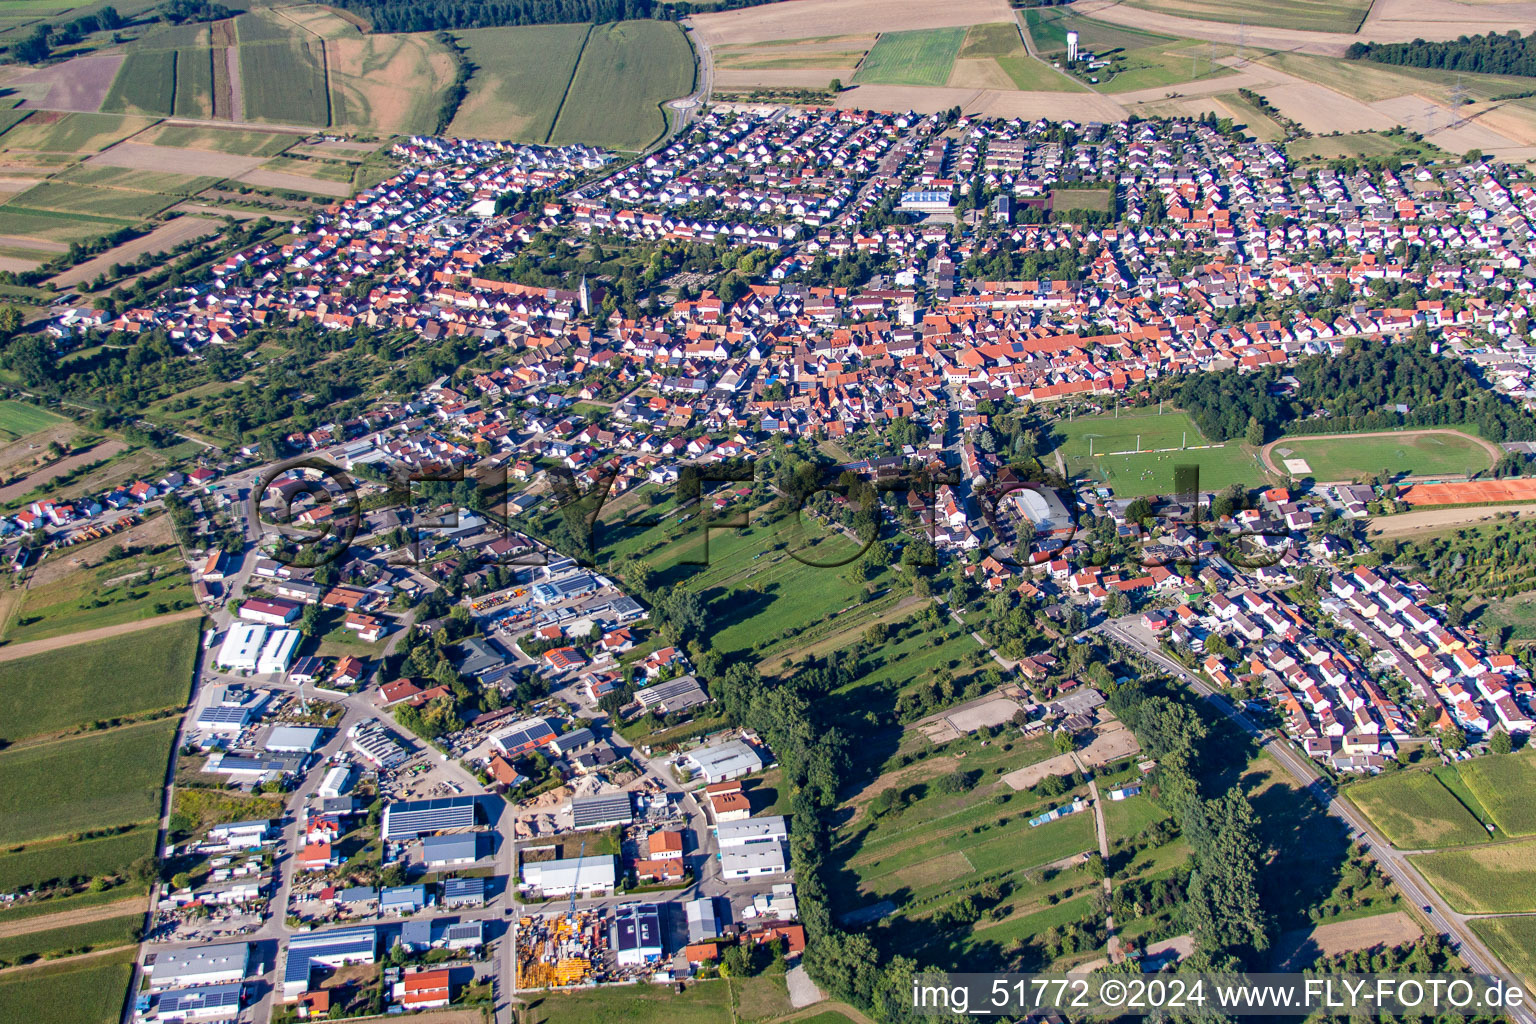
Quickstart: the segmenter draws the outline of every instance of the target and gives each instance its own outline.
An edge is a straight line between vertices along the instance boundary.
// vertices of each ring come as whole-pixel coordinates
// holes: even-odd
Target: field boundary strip
[[[571,65],[571,70],[559,102],[550,121],[550,126],[543,141],[547,145],[552,137],[569,96],[571,88],[586,52],[587,44],[590,40],[594,25],[588,25],[575,59]]]

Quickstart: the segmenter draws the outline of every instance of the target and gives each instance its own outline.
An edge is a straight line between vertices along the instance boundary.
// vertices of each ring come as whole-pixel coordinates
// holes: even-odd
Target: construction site
[[[578,986],[604,981],[603,956],[607,943],[607,932],[603,912],[571,909],[562,912],[529,915],[519,918],[515,932],[516,990]]]

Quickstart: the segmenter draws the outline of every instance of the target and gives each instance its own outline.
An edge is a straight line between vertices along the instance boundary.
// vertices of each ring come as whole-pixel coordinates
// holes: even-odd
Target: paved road
[[[1459,946],[1459,955],[1473,972],[1514,976],[1470,928],[1464,915],[1457,914],[1415,869],[1404,852],[1395,850],[1351,804],[1335,795],[1327,780],[1320,776],[1310,759],[1293,749],[1289,742],[1263,730],[1214,688],[1157,648],[1135,623],[1134,617],[1106,621],[1093,628],[1108,638],[1132,650],[1182,681],[1252,738],[1284,767],[1328,813],[1344,821],[1353,837],[1365,837],[1369,852],[1414,908],[1428,907],[1427,920],[1434,929],[1447,933]],[[1536,1024],[1536,1013],[1526,1006],[1508,1010],[1508,1016],[1522,1024]]]

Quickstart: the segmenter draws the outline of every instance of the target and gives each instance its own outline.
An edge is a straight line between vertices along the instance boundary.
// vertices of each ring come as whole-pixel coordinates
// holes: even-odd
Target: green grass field
[[[664,133],[668,122],[661,104],[688,94],[694,83],[694,57],[685,36],[674,23],[659,21],[631,21],[595,26],[588,36],[547,140],[552,145],[584,143],[631,151],[642,149]]]
[[[1524,979],[1528,985],[1536,985],[1536,917],[1477,918],[1469,923],[1472,928],[1501,960]]]
[[[967,35],[966,28],[942,28],[881,33],[875,45],[865,57],[854,77],[855,83],[927,86],[942,86],[947,82],[955,60]]]
[[[172,113],[177,85],[177,50],[146,50],[130,52],[124,60],[102,105],[102,111],[157,116],[168,116]]]
[[[1416,771],[1388,774],[1347,788],[1344,792],[1350,801],[1360,808],[1389,841],[1399,849],[1425,849],[1473,844],[1487,841],[1488,833],[1442,783],[1431,774]]]
[[[94,164],[80,164],[55,176],[53,181],[139,192],[154,193],[176,197],[192,196],[216,184],[220,179],[209,176],[197,176],[155,171],[149,171]]]
[[[750,978],[704,980],[691,984],[682,995],[674,994],[670,986],[646,985],[600,987],[578,992],[551,992],[535,1002],[527,1018],[527,1024],[604,1024],[621,1019],[634,1024],[716,1024],[731,1020],[750,1021],[783,1017],[792,1011],[781,975],[762,975]]]
[[[1130,797],[1117,801],[1110,800],[1106,792],[1107,788],[1101,780],[1099,787],[1104,800],[1103,807],[1106,832],[1111,842],[1120,839],[1130,839],[1153,824],[1171,816],[1168,812],[1145,795]]]
[[[1160,416],[1156,407],[1085,416],[1056,420],[1051,429],[1062,440],[1059,449],[1071,474],[1111,486],[1118,497],[1176,493],[1175,468],[1186,464],[1199,466],[1199,487],[1206,491],[1219,490],[1236,483],[1252,488],[1266,485],[1268,479],[1256,454],[1241,441],[1228,441],[1221,447],[1197,447],[1208,443],[1187,414],[1169,408]],[[1111,455],[1106,453],[1138,450],[1141,454]]]
[[[184,704],[188,696],[199,637],[199,620],[187,620],[108,639],[76,645],[57,651],[0,663],[0,740],[7,742],[50,733],[95,721]]]
[[[1536,751],[1528,748],[1517,754],[1479,757],[1458,765],[1461,777],[1501,830],[1510,836],[1536,835],[1536,803],[1530,796],[1536,789]]]
[[[150,820],[156,815],[176,720],[166,719],[97,734],[0,752],[0,843],[15,843],[91,829]]]
[[[121,1016],[137,950],[126,950],[120,954],[63,964],[42,966],[0,975],[0,1020],[45,1022],[49,1024],[117,1024]]]
[[[1373,0],[1277,0],[1259,6],[1239,0],[1126,0],[1128,5],[1182,18],[1227,22],[1241,22],[1251,25],[1308,31],[1356,33],[1371,7]]]
[[[1291,474],[1296,477],[1310,476],[1319,481],[1361,480],[1383,471],[1420,476],[1458,475],[1491,468],[1494,459],[1475,439],[1460,434],[1405,431],[1391,436],[1363,436],[1334,439],[1284,438],[1277,444],[1271,455],[1275,463],[1283,468],[1285,459],[1303,459],[1312,472]]]
[[[56,211],[27,209],[19,206],[0,205],[0,235],[28,236],[63,242],[80,241],[96,238],[125,226],[131,222],[120,219],[110,219],[81,214],[73,214]]]
[[[1146,45],[1123,50],[1124,65],[1112,74],[1099,76],[1097,87],[1100,91],[1112,94],[1209,80],[1234,74],[1234,70],[1219,63],[1219,58],[1229,55],[1229,47],[1217,47],[1213,60],[1211,44],[1199,41],[1158,39]]]
[[[247,16],[240,21],[240,64],[245,116],[250,120],[292,124],[327,125],[330,119],[329,96],[320,41],[295,36],[284,40],[245,45]],[[257,24],[267,24],[264,19],[252,18]]]
[[[67,839],[25,844],[16,852],[0,852],[0,891],[11,892],[25,886],[36,885],[54,880],[85,879],[117,873],[140,858],[153,852],[155,837],[154,826],[146,824],[112,836],[82,841]]]
[[[1459,913],[1521,913],[1536,912],[1536,840],[1523,841],[1444,851],[1413,857],[1414,863]]]
[[[148,218],[175,203],[179,197],[120,189],[100,188],[48,181],[34,186],[16,197],[14,205],[24,209],[53,211],[75,215],[80,214],[130,223]]]
[[[1052,212],[1062,212],[1080,209],[1107,213],[1111,208],[1114,196],[1111,189],[1094,188],[1096,189],[1056,189],[1049,194]]]
[[[55,957],[135,944],[144,913],[140,910],[131,914],[82,924],[27,933],[0,939],[0,964],[14,965],[45,957]]]
[[[13,440],[46,429],[58,423],[65,422],[66,418],[50,411],[29,403],[15,400],[0,401],[0,434],[10,435]]]

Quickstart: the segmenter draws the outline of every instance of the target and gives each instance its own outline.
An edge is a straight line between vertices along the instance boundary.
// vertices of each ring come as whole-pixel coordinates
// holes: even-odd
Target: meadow
[[[166,719],[34,746],[8,749],[0,753],[0,843],[14,843],[92,829],[151,820],[156,815],[176,720]]]
[[[630,151],[641,150],[666,132],[668,120],[661,104],[685,95],[693,88],[695,69],[693,52],[681,30],[674,23],[659,21],[630,21],[595,26],[588,36],[547,140],[552,145],[583,143]]]
[[[199,620],[184,620],[122,636],[75,645],[49,653],[0,662],[0,739],[8,743],[98,721],[146,711],[184,705],[189,693],[199,637]]]
[[[1462,779],[1503,832],[1511,836],[1536,835],[1536,803],[1530,795],[1536,791],[1536,752],[1528,748],[1517,754],[1477,757],[1458,766]]]
[[[447,133],[455,137],[498,139],[535,143],[547,141],[591,26],[578,24],[469,29],[455,34],[473,67],[468,93],[458,109]]]
[[[116,1024],[121,1018],[125,997],[132,975],[137,950],[126,950],[119,954],[62,964],[42,966],[0,975],[0,1021],[45,1021],[49,1024]]]
[[[967,29],[958,27],[881,33],[875,45],[865,57],[854,77],[855,83],[925,86],[944,86],[967,35]]]
[[[1276,0],[1260,5],[1237,0],[1126,0],[1129,6],[1141,8],[1176,17],[1224,22],[1241,22],[1251,25],[1308,31],[1356,33],[1371,7],[1373,0]]]
[[[1420,855],[1412,858],[1416,866],[1459,913],[1536,913],[1536,841],[1525,840]]]
[[[1283,459],[1304,459],[1312,470],[1308,475],[1319,481],[1363,480],[1384,471],[1396,475],[1433,476],[1464,475],[1491,468],[1494,459],[1475,439],[1458,433],[1407,431],[1390,436],[1354,436],[1346,438],[1316,439],[1293,437],[1280,439],[1271,455],[1277,465],[1283,467]]]
[[[1462,803],[1432,774],[1414,771],[1385,775],[1345,788],[1342,793],[1362,811],[1392,844],[1399,849],[1426,849],[1482,843],[1488,839],[1488,833]]]

